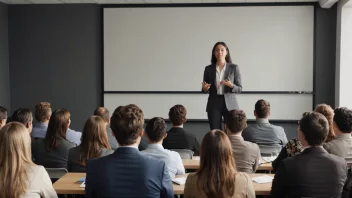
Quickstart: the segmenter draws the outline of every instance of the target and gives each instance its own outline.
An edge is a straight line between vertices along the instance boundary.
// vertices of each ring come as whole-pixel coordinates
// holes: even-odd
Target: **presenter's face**
[[[219,44],[220,45],[217,45],[215,49],[214,54],[217,60],[224,60],[226,57],[227,53],[228,53],[226,49],[223,45]]]

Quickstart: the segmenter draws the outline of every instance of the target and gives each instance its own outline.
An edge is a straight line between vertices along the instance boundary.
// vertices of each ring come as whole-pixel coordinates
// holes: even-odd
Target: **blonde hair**
[[[27,171],[29,165],[33,165],[31,158],[31,140],[27,130],[24,125],[18,122],[12,122],[5,125],[0,131],[0,150],[3,152],[0,156],[0,197],[18,198],[24,194],[27,188],[28,175]]]

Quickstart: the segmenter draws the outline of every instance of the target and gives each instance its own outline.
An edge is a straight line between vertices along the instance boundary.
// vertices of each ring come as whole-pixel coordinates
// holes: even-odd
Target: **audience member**
[[[56,198],[57,196],[47,172],[42,166],[35,165],[32,161],[31,156],[31,140],[27,129],[21,124],[17,122],[11,122],[0,129],[0,149],[2,153],[0,156],[0,188],[1,186],[0,197],[5,198]]]
[[[12,122],[19,122],[23,124],[26,128],[29,134],[32,132],[33,125],[32,124],[33,118],[31,110],[27,108],[19,108],[13,113],[12,118],[11,117]]]
[[[57,109],[52,114],[49,122],[47,131],[45,139],[40,139],[33,141],[32,146],[32,150],[34,159],[36,164],[41,165],[47,168],[67,168],[68,156],[70,149],[77,145],[71,142],[66,139],[66,134],[68,130],[70,123],[70,113],[65,109]]]
[[[7,119],[7,109],[4,107],[0,106],[0,129],[4,126],[5,126]]]
[[[108,109],[104,107],[99,107],[94,111],[94,115],[99,116],[103,119],[106,125],[106,129],[107,133],[108,141],[111,148],[111,149],[116,150],[118,148],[118,144],[114,136],[113,135],[112,131],[110,127],[110,117]]]
[[[344,159],[328,153],[322,148],[322,145],[326,139],[329,131],[329,127],[327,119],[321,113],[311,112],[313,113],[308,113],[299,121],[298,133],[299,139],[303,146],[304,151],[299,155],[283,160],[274,178],[272,185],[271,198],[293,197],[341,197],[341,193],[347,176],[347,166]]]
[[[335,139],[335,134],[333,126],[334,110],[330,105],[324,104],[318,104],[315,109],[314,111],[318,113],[320,113],[326,117],[328,121],[329,127],[329,132],[326,140],[325,141],[325,142],[329,142]]]
[[[242,134],[243,129],[247,126],[247,121],[246,114],[241,110],[233,110],[228,113],[225,125],[225,129],[231,143],[234,159],[235,159],[236,167],[239,172],[254,173],[257,169],[259,165],[259,161],[261,157],[260,152],[259,146],[253,142],[244,141]]]
[[[184,196],[194,198],[202,198],[206,197],[211,198],[255,198],[255,193],[253,188],[252,179],[245,173],[237,172],[235,166],[235,161],[231,147],[231,143],[225,133],[219,130],[214,130],[207,133],[204,137],[201,145],[200,156],[200,167],[196,173],[191,173],[187,178],[184,191]]]
[[[81,145],[70,149],[68,157],[68,172],[86,172],[86,165],[88,160],[97,158],[105,156],[113,153],[109,144],[106,131],[106,124],[102,118],[98,116],[91,116],[86,122],[82,134],[82,138]]]
[[[119,145],[118,149],[111,155],[88,161],[87,167],[86,184],[85,193],[87,198],[98,197],[102,198],[115,197],[147,197],[173,198],[173,188],[166,164],[162,161],[149,156],[145,156],[140,153],[137,148],[143,134],[144,116],[142,110],[135,105],[119,106],[114,112],[111,118],[111,128]]]
[[[166,124],[163,118],[157,117],[155,117],[150,120],[147,124],[146,128],[146,132],[145,134],[149,142],[148,148],[141,152],[144,154],[161,160],[164,161],[169,171],[170,177],[173,178],[177,175],[185,174],[185,171],[182,160],[178,152],[168,150],[166,149],[162,146],[163,140],[167,136],[166,129]]]
[[[336,136],[336,139],[333,140],[323,145],[326,151],[332,154],[345,158],[352,158],[352,139],[351,135],[352,129],[352,110],[343,107],[339,108],[336,108],[334,112],[335,114],[333,120],[333,125]]]
[[[169,149],[188,149],[193,151],[195,155],[199,155],[199,143],[194,134],[188,132],[183,129],[183,124],[187,121],[186,117],[187,111],[184,106],[180,105],[174,105],[169,111],[169,118],[173,125],[173,127],[167,132],[167,136],[164,140],[163,144],[164,148]]]

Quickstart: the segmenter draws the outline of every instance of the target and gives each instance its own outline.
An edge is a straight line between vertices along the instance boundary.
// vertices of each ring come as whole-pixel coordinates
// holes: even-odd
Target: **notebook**
[[[173,182],[179,185],[184,185],[186,181],[187,178],[185,177],[181,177],[183,178],[176,178],[172,179]]]
[[[272,182],[273,178],[273,177],[266,175],[261,176],[252,178],[253,181],[260,184],[267,183],[268,183]]]

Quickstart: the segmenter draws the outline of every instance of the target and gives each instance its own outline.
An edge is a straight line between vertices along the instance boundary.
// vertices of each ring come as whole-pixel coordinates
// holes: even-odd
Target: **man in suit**
[[[345,158],[352,158],[352,138],[351,134],[352,130],[352,110],[349,109],[345,107],[340,107],[342,108],[336,108],[334,111],[333,126],[336,137],[335,139],[329,142],[324,144],[324,146],[325,150],[331,154],[332,154]]]
[[[146,197],[151,198],[173,198],[173,191],[172,182],[169,175],[168,170],[164,162],[149,156],[142,155],[138,150],[138,145],[143,134],[144,116],[142,110],[135,105],[119,106],[114,112],[111,118],[111,128],[115,136],[119,146],[113,154],[97,159],[92,160],[88,162],[87,169],[86,184],[85,193],[87,198],[135,197],[136,198]]]
[[[186,116],[187,112],[186,108],[182,105],[174,105],[169,111],[169,118],[174,126],[167,132],[167,136],[164,140],[163,143],[163,147],[167,149],[186,149],[194,151],[194,155],[199,155],[199,143],[197,139],[194,134],[188,132],[183,129],[183,124],[187,121]]]
[[[298,135],[304,149],[304,151],[299,155],[283,160],[274,178],[272,185],[271,197],[276,198],[289,197],[287,198],[316,197],[324,197],[329,198],[336,197],[341,197],[341,193],[347,176],[347,166],[344,159],[328,153],[322,146],[322,145],[326,138],[329,130],[329,125],[327,120],[321,113],[311,112],[306,115],[300,120],[298,130]]]
[[[111,148],[111,149],[116,150],[118,148],[118,144],[114,136],[113,135],[112,131],[110,127],[110,119],[109,110],[107,108],[103,107],[99,107],[94,111],[94,115],[98,116],[102,118],[106,124],[107,135],[108,137],[109,144]]]
[[[261,157],[259,147],[257,144],[251,142],[245,141],[242,136],[242,131],[247,125],[247,121],[246,114],[241,110],[233,110],[228,113],[227,120],[225,124],[225,130],[228,135],[229,139],[231,143],[233,153],[235,160],[236,167],[239,172],[254,173],[257,169],[259,165],[259,161]]]
[[[7,109],[1,106],[0,107],[0,129],[4,126],[6,125],[7,117]]]

